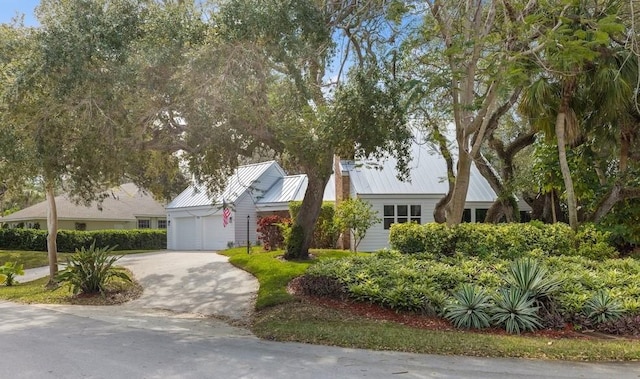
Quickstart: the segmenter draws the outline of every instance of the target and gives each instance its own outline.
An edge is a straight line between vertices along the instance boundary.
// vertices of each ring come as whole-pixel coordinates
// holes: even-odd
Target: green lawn
[[[0,250],[0,265],[2,265],[6,262],[12,262],[16,261],[23,264],[25,269],[46,266],[48,265],[48,257],[47,252],[37,251],[14,251]],[[113,251],[114,255],[124,255],[142,253],[153,251],[154,250],[125,250],[123,251]],[[67,258],[71,253],[58,253],[58,262],[65,262]]]
[[[326,259],[343,257],[354,254],[347,251],[339,250],[333,250],[311,251],[316,259],[305,261],[286,261],[280,258],[283,254],[283,251],[264,252],[260,247],[253,247],[251,254],[247,254],[246,248],[237,248],[231,249],[221,252],[221,254],[228,256],[232,264],[252,274],[258,279],[260,286],[256,303],[256,309],[261,309],[294,300],[293,296],[287,293],[286,288],[287,284],[294,278],[303,274],[309,266],[315,261]]]
[[[309,261],[289,262],[281,259],[282,251],[262,252],[255,247],[249,255],[244,248],[227,250],[221,253],[230,257],[231,263],[253,274],[261,282],[256,306],[257,312],[252,329],[259,337],[272,340],[289,341],[381,350],[389,350],[435,354],[448,354],[495,357],[521,357],[542,359],[589,360],[640,360],[640,340],[557,339],[541,337],[506,335],[496,335],[459,330],[451,331],[437,331],[413,328],[391,322],[375,320],[353,315],[347,312],[323,307],[298,301],[286,292],[286,285],[291,279],[302,274],[312,264],[320,260],[341,257],[353,254],[345,251],[312,251],[317,259]]]

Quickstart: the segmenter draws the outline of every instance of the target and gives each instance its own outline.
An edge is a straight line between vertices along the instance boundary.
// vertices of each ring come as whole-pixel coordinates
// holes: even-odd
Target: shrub
[[[77,249],[90,247],[94,240],[98,246],[117,246],[122,250],[129,250],[146,249],[153,250],[166,248],[166,230],[152,229],[134,229],[130,230],[105,230],[89,231],[59,230],[57,237],[57,247],[59,252],[73,252]],[[47,245],[46,240],[47,232],[43,230],[29,229],[4,229],[0,230],[0,249],[15,250],[47,251]]]
[[[445,309],[445,317],[451,321],[456,327],[471,328],[479,329],[488,327],[490,324],[490,317],[488,311],[491,306],[490,299],[486,292],[478,287],[468,284],[463,284],[459,291],[453,294],[455,301],[449,304]]]
[[[595,326],[595,329],[602,332],[610,334],[614,334],[630,336],[640,336],[640,315],[627,315],[614,320],[606,321]]]
[[[381,219],[377,216],[378,212],[373,210],[372,206],[369,202],[358,199],[348,199],[339,203],[335,212],[334,225],[341,231],[346,231],[351,234],[353,250],[357,252],[357,248],[369,229],[375,224],[380,223]]]
[[[108,281],[113,278],[118,278],[129,282],[132,280],[123,269],[114,266],[115,262],[122,257],[109,255],[113,251],[113,247],[95,248],[95,241],[87,250],[83,247],[75,252],[72,256],[67,259],[67,267],[57,275],[57,280],[61,282],[70,284],[74,294],[83,293],[100,293],[104,294]]]
[[[18,282],[14,279],[18,275],[24,275],[23,264],[18,264],[18,262],[5,262],[4,266],[0,266],[0,283],[4,283],[7,286],[12,286]]]
[[[346,294],[346,288],[338,279],[330,277],[320,276],[304,275],[298,279],[298,284],[302,293],[307,295],[331,297],[332,298],[343,298]]]
[[[426,231],[423,226],[415,223],[403,223],[399,224],[397,223],[390,226],[390,244],[392,249],[395,249],[405,254],[412,254],[426,251],[425,241],[426,239]]]
[[[618,252],[610,243],[611,232],[598,231],[593,224],[583,224],[576,235],[576,240],[578,247],[575,255],[577,255],[596,260],[601,260],[619,257],[618,256]]]
[[[311,245],[314,248],[334,248],[339,234],[338,228],[335,226],[334,221],[335,210],[333,202],[323,202],[319,216],[315,226],[313,239]],[[302,205],[302,201],[293,201],[289,203],[289,210],[292,221],[296,218]]]
[[[540,319],[537,314],[538,308],[534,304],[534,299],[530,298],[526,292],[514,287],[500,290],[495,299],[495,305],[492,309],[492,321],[499,325],[504,326],[507,333],[515,333],[519,334],[522,331],[533,331],[541,327]]]
[[[258,219],[258,227],[257,231],[259,234],[258,238],[262,243],[265,250],[278,249],[284,247],[284,238],[280,224],[290,224],[291,220],[287,218],[284,218],[277,215],[272,215],[268,216],[262,217]]]
[[[600,290],[590,299],[585,303],[584,311],[587,317],[592,321],[596,323],[601,323],[615,320],[621,317],[624,313],[624,309],[621,302],[613,297],[605,290]]]

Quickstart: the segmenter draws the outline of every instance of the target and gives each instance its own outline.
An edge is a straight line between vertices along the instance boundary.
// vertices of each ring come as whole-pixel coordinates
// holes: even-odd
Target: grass
[[[542,337],[499,335],[458,330],[454,331],[443,331],[414,328],[404,325],[357,316],[345,311],[327,308],[296,299],[286,291],[286,286],[291,279],[303,274],[310,265],[320,260],[346,256],[354,253],[337,250],[311,252],[319,259],[308,261],[290,262],[279,259],[283,251],[263,252],[258,248],[254,248],[249,256],[243,247],[221,252],[230,257],[231,263],[253,274],[258,280],[260,285],[252,331],[259,337],[271,340],[298,342],[380,350],[389,350],[420,353],[499,357],[518,357],[544,359],[582,360],[597,361],[626,360],[640,360],[640,340],[555,339]]]
[[[254,333],[261,338],[282,341],[290,341],[355,348],[398,351],[429,354],[460,355],[490,357],[516,357],[538,359],[554,359],[592,361],[627,361],[640,359],[640,341],[622,340],[552,339],[551,338],[484,334],[459,330],[453,331],[443,331],[419,329],[389,322],[378,321],[356,316],[340,311],[302,302],[285,304],[258,313],[253,328]]]
[[[334,258],[338,258],[354,254],[347,251],[341,250],[324,250],[311,252],[317,259],[313,260],[295,261],[286,261],[278,258],[283,255],[283,251],[279,250],[270,252],[265,252],[259,247],[255,247],[251,249],[251,254],[247,254],[246,248],[237,248],[231,249],[221,252],[221,254],[228,256],[230,263],[252,274],[258,279],[260,286],[256,302],[256,309],[260,310],[264,308],[292,301],[295,298],[286,291],[287,284],[294,278],[303,274],[311,264],[320,260]]]
[[[0,265],[2,265],[6,262],[12,262],[16,261],[24,265],[24,269],[46,266],[48,265],[48,257],[47,252],[37,251],[14,251],[0,250]],[[125,255],[142,253],[154,251],[155,250],[124,250],[112,252],[115,255]],[[58,253],[58,262],[65,262],[67,258],[72,253]]]
[[[0,286],[0,299],[29,304],[69,304],[92,305],[106,305],[119,304],[138,297],[142,294],[142,287],[135,280],[131,283],[115,278],[108,284],[108,288],[104,296],[102,294],[73,296],[70,285],[62,285],[55,289],[47,289],[48,277],[44,277],[30,282],[20,283],[10,287],[4,286]],[[131,272],[127,270],[130,276],[133,277]]]

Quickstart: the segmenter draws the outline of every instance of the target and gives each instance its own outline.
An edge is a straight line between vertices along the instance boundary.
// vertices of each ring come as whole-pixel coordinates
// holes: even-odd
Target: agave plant
[[[7,286],[12,286],[18,282],[14,279],[18,275],[24,275],[23,264],[19,264],[16,262],[5,262],[4,266],[0,266],[0,283],[4,283]]]
[[[510,266],[506,280],[513,286],[528,294],[528,296],[539,302],[550,297],[555,292],[561,287],[561,280],[555,278],[548,275],[547,269],[545,268],[535,260],[530,258],[523,258],[514,261]]]
[[[461,288],[454,294],[455,301],[446,306],[445,311],[445,317],[451,321],[457,328],[474,328],[479,329],[488,327],[490,324],[490,316],[488,311],[491,306],[490,298],[483,289],[467,284],[463,284]]]
[[[535,330],[541,327],[541,320],[537,313],[539,308],[534,304],[535,300],[525,291],[519,288],[513,287],[507,289],[501,289],[495,299],[495,305],[492,309],[492,321],[498,325],[504,326],[507,332],[519,334],[522,331]]]
[[[56,278],[61,282],[65,282],[70,284],[74,294],[83,293],[104,293],[108,281],[113,278],[119,278],[126,281],[131,281],[129,275],[121,268],[114,266],[115,262],[122,257],[111,255],[114,247],[95,248],[95,240],[87,250],[83,247],[68,258],[66,269],[60,272]]]
[[[584,310],[585,313],[590,320],[599,323],[617,320],[625,313],[622,303],[618,300],[614,298],[606,290],[599,290],[594,296],[585,303]]]

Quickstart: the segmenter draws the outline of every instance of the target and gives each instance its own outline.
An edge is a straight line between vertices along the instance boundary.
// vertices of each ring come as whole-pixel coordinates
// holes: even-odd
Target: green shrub
[[[392,249],[395,249],[405,254],[412,254],[427,251],[425,246],[426,232],[425,228],[421,225],[414,223],[396,223],[391,225],[390,230],[390,245]],[[439,253],[440,251],[435,252]]]
[[[583,224],[576,235],[576,242],[578,246],[576,253],[577,255],[592,259],[599,260],[614,258],[618,258],[618,251],[612,246],[610,241],[611,233],[609,232],[597,230],[593,224]]]
[[[83,247],[88,248],[94,240],[98,246],[117,246],[122,250],[133,250],[144,249],[153,250],[166,248],[166,230],[154,229],[134,229],[130,230],[105,230],[89,231],[59,230],[57,237],[57,248],[59,252],[72,252]],[[0,229],[0,249],[13,250],[47,251],[47,245],[46,240],[47,232],[43,230],[14,228],[12,229]]]
[[[323,202],[320,213],[317,220],[311,245],[314,248],[334,248],[338,239],[339,231],[334,222],[335,209],[334,202]],[[292,220],[295,220],[303,202],[300,201],[293,201],[289,203],[289,210]]]
[[[495,305],[492,309],[492,321],[499,325],[504,326],[507,333],[515,333],[519,334],[522,331],[533,331],[541,327],[540,319],[537,314],[538,308],[534,304],[534,300],[524,291],[518,288],[501,289],[495,299]]]
[[[421,226],[424,230],[423,240],[424,246],[424,251],[435,254],[448,255],[453,255],[455,252],[455,236],[453,233],[452,229],[445,224],[435,223],[428,223]]]
[[[63,283],[69,283],[74,294],[83,293],[104,293],[109,280],[113,278],[118,278],[126,281],[131,282],[129,275],[122,269],[114,266],[115,262],[122,257],[110,255],[113,250],[113,247],[95,248],[95,241],[87,250],[83,247],[75,252],[67,261],[67,267],[57,275],[57,280]]]
[[[23,264],[18,264],[18,262],[5,262],[4,266],[0,266],[0,284],[3,283],[7,286],[12,286],[18,282],[14,279],[18,275],[24,275]]]
[[[445,317],[451,321],[458,328],[469,328],[481,329],[490,326],[490,317],[488,312],[492,305],[489,297],[483,289],[469,284],[462,284],[460,290],[453,294],[455,301],[450,303],[445,309]]]

